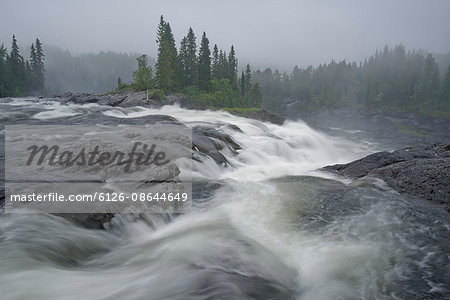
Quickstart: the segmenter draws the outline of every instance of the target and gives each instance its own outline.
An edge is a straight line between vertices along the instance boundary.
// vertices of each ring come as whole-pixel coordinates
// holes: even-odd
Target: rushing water
[[[355,142],[317,132],[301,122],[289,122],[280,126],[233,116],[223,112],[185,110],[174,106],[152,109],[139,107],[115,108],[93,104],[83,105],[64,105],[49,99],[0,99],[0,124],[145,124],[147,116],[157,114],[171,115],[188,126],[202,125],[215,127],[231,135],[244,148],[236,155],[223,150],[231,166],[217,166],[213,160],[194,161],[194,200],[192,213],[177,215],[148,215],[144,221],[129,221],[126,215],[117,215],[106,230],[90,230],[78,227],[59,217],[43,214],[0,214],[0,299],[450,299],[449,240],[450,225],[448,214],[423,201],[410,199],[389,189],[381,182],[354,183],[316,170],[326,165],[351,161],[376,150],[363,142]],[[243,132],[234,131],[228,124],[237,125]]]

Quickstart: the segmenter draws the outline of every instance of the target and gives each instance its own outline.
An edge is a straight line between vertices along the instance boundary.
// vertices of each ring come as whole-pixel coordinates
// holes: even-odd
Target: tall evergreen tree
[[[158,87],[167,91],[175,91],[178,87],[179,83],[178,72],[178,62],[177,51],[175,45],[175,41],[171,29],[170,24],[164,21],[163,16],[161,16],[157,31],[158,55],[156,65],[156,80]]]
[[[32,42],[30,53],[30,73],[31,71],[30,78],[31,82],[29,83],[31,84],[30,89],[32,90],[36,90],[37,86],[37,74],[35,74],[35,72],[37,69],[37,63],[36,50],[34,45]]]
[[[251,83],[252,72],[249,64],[247,64],[245,73],[244,78],[244,83],[245,93],[248,93],[250,90],[252,86]]]
[[[235,54],[234,46],[231,46],[231,49],[228,58],[228,66],[229,70],[228,72],[230,83],[231,85],[234,90],[237,90],[237,60]]]
[[[9,85],[10,81],[10,76],[9,67],[7,61],[7,49],[5,48],[3,44],[0,47],[0,97],[4,97],[9,94],[9,89],[10,89]]]
[[[217,73],[218,79],[225,78],[229,79],[229,73],[228,62],[226,52],[220,50],[219,54],[218,71]]]
[[[215,44],[213,50],[213,54],[212,71],[212,79],[218,79],[220,78],[219,71],[219,51],[217,45],[218,44]]]
[[[196,38],[192,28],[189,28],[188,34],[182,39],[180,47],[180,51],[179,55],[181,67],[180,70],[181,74],[180,78],[182,86],[184,87],[196,84],[197,80],[197,68],[196,45]]]
[[[25,87],[26,73],[24,58],[20,55],[19,50],[15,36],[14,34],[12,37],[12,42],[11,51],[8,60],[8,64],[11,74],[11,81],[14,95],[22,95]]]
[[[182,87],[186,87],[188,84],[187,85],[188,80],[187,61],[187,37],[183,37],[183,38],[180,43],[179,55],[180,71],[179,77],[180,81]]]
[[[240,91],[241,95],[245,95],[246,93],[246,92],[245,75],[243,71],[242,71],[241,75],[239,79],[239,83]]]
[[[211,61],[209,45],[209,41],[207,37],[205,32],[203,32],[199,53],[198,64],[198,83],[199,89],[205,91],[209,91],[211,87]]]
[[[258,83],[254,83],[256,84],[252,86],[249,92],[249,97],[248,95],[249,101],[249,106],[252,107],[260,107],[262,103],[262,95],[261,90]]]
[[[33,73],[31,67],[31,66],[28,60],[26,60],[25,65],[25,81],[24,88],[23,92],[24,92],[27,94],[32,93],[34,92],[33,81]]]
[[[33,87],[35,91],[42,93],[43,92],[45,88],[44,83],[45,85],[45,79],[44,74],[45,70],[44,65],[45,56],[43,51],[41,42],[37,39],[36,38],[35,45],[35,59],[34,64],[33,66],[33,61],[31,67]]]

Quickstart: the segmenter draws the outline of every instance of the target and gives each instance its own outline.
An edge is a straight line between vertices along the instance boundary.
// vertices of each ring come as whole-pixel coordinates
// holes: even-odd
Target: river
[[[222,153],[230,163],[228,167],[217,165],[213,160],[193,161],[194,198],[192,212],[184,214],[150,214],[142,221],[132,221],[120,213],[105,230],[84,229],[56,216],[47,214],[0,214],[0,299],[316,299],[450,299],[449,237],[450,225],[448,214],[428,203],[399,194],[379,182],[361,184],[317,170],[326,165],[349,162],[376,151],[378,145],[359,139],[327,135],[313,129],[301,121],[290,121],[281,126],[239,117],[220,111],[197,111],[171,106],[154,109],[140,107],[120,108],[94,104],[66,105],[50,99],[24,98],[0,99],[0,124],[58,125],[91,124],[145,124],[148,116],[156,114],[170,115],[189,127],[198,125],[214,127],[228,134],[243,147],[236,155],[225,149]],[[238,126],[242,131],[233,130],[230,124]]]

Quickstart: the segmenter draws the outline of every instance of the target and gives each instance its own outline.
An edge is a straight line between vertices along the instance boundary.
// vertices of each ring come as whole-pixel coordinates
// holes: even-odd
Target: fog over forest
[[[295,65],[304,67],[334,60],[360,61],[387,44],[391,46],[401,43],[408,49],[425,49],[432,53],[450,52],[450,23],[448,17],[450,2],[445,0],[435,0],[359,1],[355,0],[333,1],[269,1],[263,0],[233,1],[149,1],[139,0],[127,1],[87,0],[75,1],[65,0],[59,1],[45,0],[37,1],[15,0],[3,0],[0,12],[0,41],[9,46],[13,33],[23,45],[29,45],[37,36],[45,44],[53,45],[77,53],[106,51],[146,53],[154,57],[157,49],[155,28],[158,23],[160,15],[164,15],[171,24],[177,44],[191,26],[199,37],[204,30],[208,33],[211,45],[218,44],[219,48],[227,48],[230,44],[234,45],[241,61],[259,68],[268,66],[289,71]]]
[[[275,299],[327,300],[388,299],[450,299],[450,0],[19,0],[0,0],[0,300],[94,300],[117,299],[136,300]]]
[[[46,87],[49,95],[68,91],[81,92],[99,92],[114,89],[119,76],[124,82],[130,82],[133,70],[137,67],[136,58],[141,54],[148,54],[150,66],[154,65],[157,51],[156,28],[160,15],[164,15],[171,25],[177,47],[190,26],[194,29],[199,44],[202,31],[207,32],[211,47],[216,43],[219,48],[228,49],[233,44],[236,50],[240,71],[249,63],[253,70],[270,68],[289,73],[297,66],[304,68],[334,61],[361,62],[386,46],[392,47],[401,43],[408,50],[423,50],[434,55],[442,77],[449,63],[450,41],[450,24],[447,20],[447,13],[450,9],[450,2],[443,0],[424,1],[420,0],[376,1],[365,3],[358,1],[253,1],[197,1],[193,2],[181,1],[161,2],[136,0],[127,2],[99,0],[95,1],[44,0],[40,1],[4,0],[0,14],[0,41],[8,50],[11,46],[11,37],[14,33],[27,60],[31,43],[38,37],[43,44],[46,57]]]

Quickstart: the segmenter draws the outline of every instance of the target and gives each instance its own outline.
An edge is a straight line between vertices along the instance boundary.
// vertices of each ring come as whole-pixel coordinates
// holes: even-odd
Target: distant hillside
[[[136,57],[141,54],[132,53],[128,54],[124,53],[107,52],[93,53],[86,53],[75,55],[67,50],[63,50],[54,46],[44,45],[45,61],[45,83],[49,95],[67,92],[102,92],[114,89],[117,85],[117,81],[120,76],[123,82],[132,82],[132,73],[137,67]],[[155,63],[150,58],[150,65]]]

